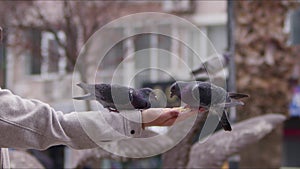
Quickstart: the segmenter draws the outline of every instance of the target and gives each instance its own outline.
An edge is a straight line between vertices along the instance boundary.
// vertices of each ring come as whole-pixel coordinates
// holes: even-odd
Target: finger
[[[170,126],[174,124],[177,119],[178,118],[175,117],[171,118],[162,123],[162,126]]]
[[[162,126],[165,122],[166,121],[172,118],[176,118],[175,119],[178,117],[179,113],[179,111],[169,109],[165,109],[161,111],[159,117],[153,120],[152,123],[156,124],[160,126]]]
[[[162,114],[161,115],[158,119],[156,119],[155,123],[156,123],[160,126],[166,126],[166,122],[170,120],[171,119],[173,119],[174,122],[177,118],[179,114],[179,111],[171,110],[170,111],[166,111]],[[169,121],[168,124],[170,124]]]
[[[189,109],[191,110],[187,110],[180,113],[179,116],[178,121],[181,121],[186,119],[195,115],[197,115],[198,111],[199,110],[195,110]]]
[[[163,113],[162,113],[160,118],[165,120],[168,119],[176,117],[178,117],[179,113],[179,111],[175,110],[169,110],[171,111],[167,111]]]

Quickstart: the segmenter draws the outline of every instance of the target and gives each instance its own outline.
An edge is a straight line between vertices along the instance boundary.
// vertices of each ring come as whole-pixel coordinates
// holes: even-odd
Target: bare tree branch
[[[63,48],[64,49],[66,49],[66,45],[62,42],[58,35],[58,30],[54,29],[51,23],[46,19],[42,13],[40,8],[36,5],[32,6],[35,8],[38,15],[39,20],[42,22],[43,22],[43,24],[42,28],[47,31],[52,33],[54,35],[55,39],[59,46]]]

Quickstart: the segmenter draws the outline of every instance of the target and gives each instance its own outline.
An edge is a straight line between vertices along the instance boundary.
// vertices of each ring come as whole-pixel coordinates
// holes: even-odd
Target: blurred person
[[[295,77],[293,77],[288,80],[288,85],[290,92],[290,96],[289,100],[290,100],[289,106],[289,110],[290,116],[294,116],[295,117],[300,116],[300,91],[299,80]]]
[[[75,149],[89,149],[99,147],[88,135],[85,131],[83,125],[88,125],[93,127],[101,139],[100,142],[105,142],[117,140],[130,137],[136,137],[140,136],[146,126],[170,126],[175,122],[183,120],[197,113],[197,110],[186,111],[180,108],[152,108],[144,110],[121,111],[120,113],[114,113],[106,111],[101,111],[102,118],[94,118],[100,115],[98,111],[78,112],[73,112],[66,114],[55,110],[47,104],[37,100],[24,99],[8,90],[0,88],[0,133],[1,137],[0,142],[1,159],[0,164],[1,168],[9,168],[9,163],[8,148],[34,149],[43,150],[55,145],[65,145]],[[126,114],[126,118],[122,116]],[[112,126],[109,129],[108,125]]]

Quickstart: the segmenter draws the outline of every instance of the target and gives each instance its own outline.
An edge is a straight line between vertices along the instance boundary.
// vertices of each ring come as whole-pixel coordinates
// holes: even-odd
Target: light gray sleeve
[[[142,129],[141,122],[141,115],[140,111],[130,111],[129,117],[125,117],[121,114],[109,112],[105,110],[101,111],[81,112],[74,112],[67,114],[55,110],[48,105],[37,100],[31,100],[25,99],[13,94],[8,90],[2,90],[0,87],[0,147],[19,148],[24,148],[45,149],[51,146],[63,144],[76,149],[96,148],[98,143],[100,143],[122,139],[130,137],[138,137],[140,134]]]

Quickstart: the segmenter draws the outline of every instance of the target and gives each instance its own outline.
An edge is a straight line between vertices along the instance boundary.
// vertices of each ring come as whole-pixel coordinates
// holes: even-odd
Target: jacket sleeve
[[[140,111],[130,111],[119,113],[112,113],[104,109],[100,111],[80,112],[74,112],[66,114],[59,111],[56,111],[47,104],[44,103],[37,100],[31,100],[25,99],[13,94],[8,90],[4,90],[0,89],[0,147],[9,148],[24,148],[45,149],[54,145],[65,145],[77,149],[95,148],[101,143],[139,136],[142,129],[141,122],[141,115]]]

